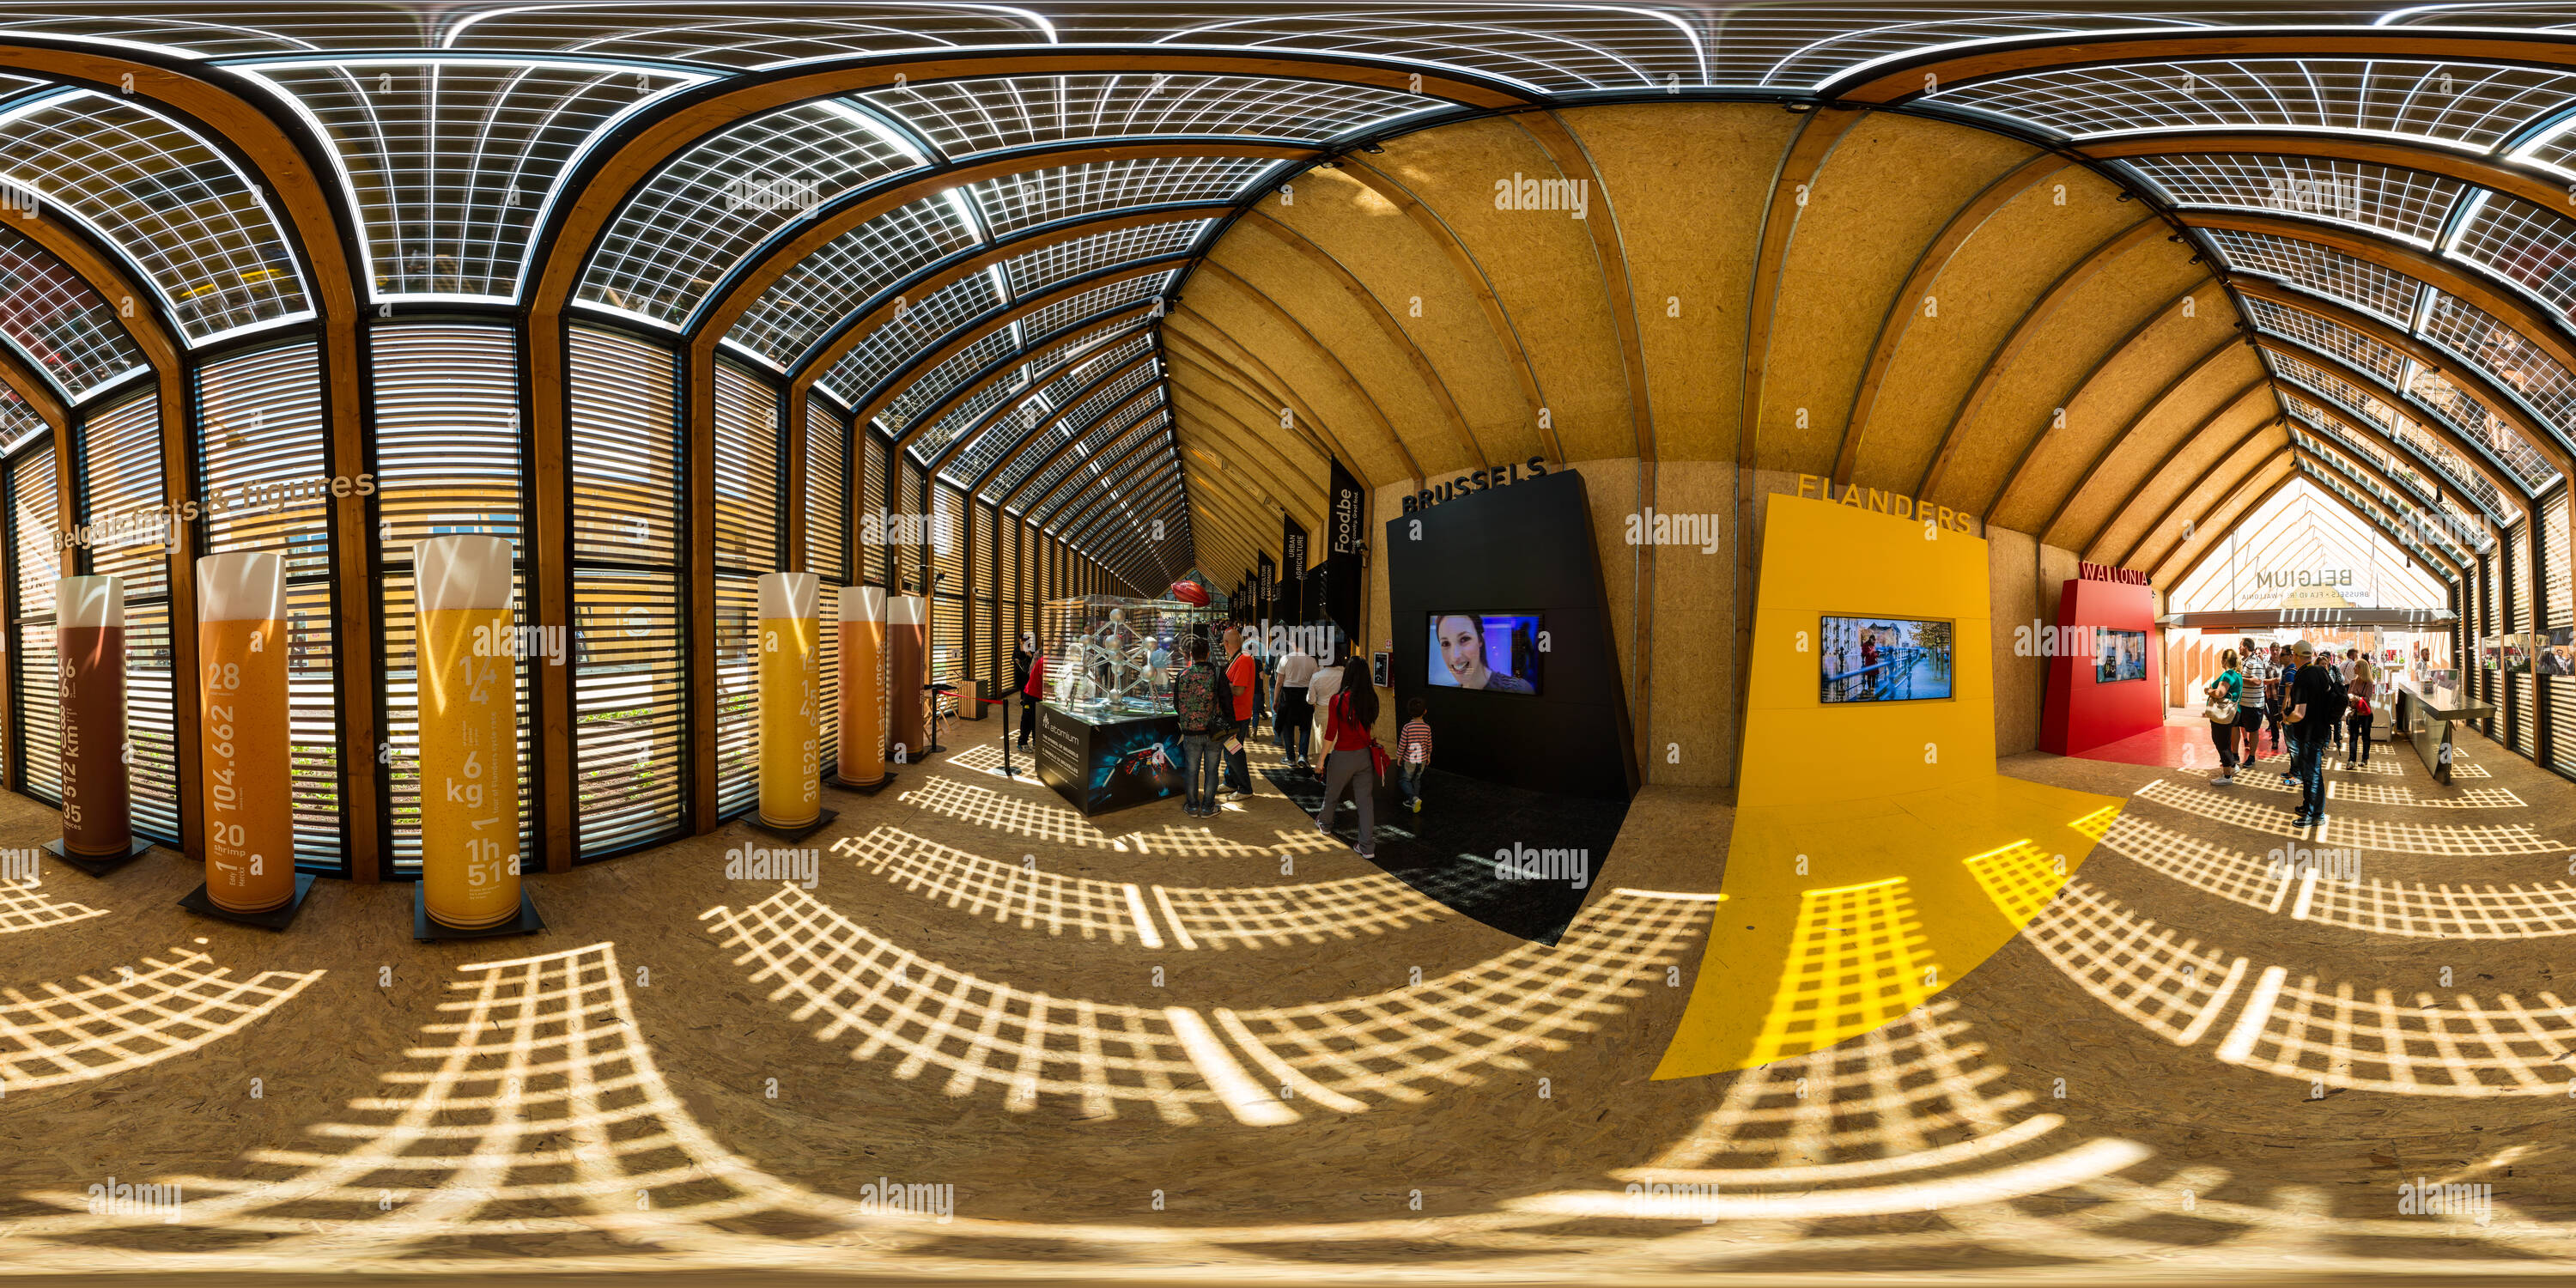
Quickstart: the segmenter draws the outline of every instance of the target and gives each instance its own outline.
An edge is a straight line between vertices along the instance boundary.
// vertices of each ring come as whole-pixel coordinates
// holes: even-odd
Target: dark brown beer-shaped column
[[[125,618],[122,579],[112,576],[75,576],[58,581],[58,640],[64,849],[82,856],[123,856],[132,844],[129,770],[125,758],[126,725]]]
[[[889,603],[887,627],[888,671],[886,689],[891,706],[889,737],[894,761],[899,765],[918,758],[929,741],[926,716],[927,644],[928,602],[924,597],[906,594],[893,597]]]

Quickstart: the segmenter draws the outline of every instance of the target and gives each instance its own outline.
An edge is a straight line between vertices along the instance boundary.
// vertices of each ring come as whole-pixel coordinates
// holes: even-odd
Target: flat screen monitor
[[[1541,661],[1542,615],[1471,610],[1452,610],[1427,613],[1429,641],[1426,683],[1432,686],[1534,696],[1544,691]]]
[[[2095,655],[2097,683],[2144,681],[2147,677],[2146,632],[2108,628],[2095,628]]]
[[[1953,696],[1954,623],[1947,620],[1884,616],[1825,616],[1820,618],[1821,702],[1830,705],[1866,702],[1947,700]]]

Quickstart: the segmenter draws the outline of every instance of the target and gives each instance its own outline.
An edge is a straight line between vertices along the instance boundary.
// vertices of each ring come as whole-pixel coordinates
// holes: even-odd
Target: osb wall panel
[[[1912,492],[1928,471],[1945,433],[1987,364],[2020,319],[2070,265],[2140,213],[2134,203],[2116,203],[2111,187],[2076,166],[2041,179],[2003,206],[1970,236],[1933,278],[1928,289],[1936,313],[1914,318],[1888,368],[1883,391],[1862,431],[1854,478],[1866,484]],[[2061,184],[2066,204],[2056,204]]]
[[[1376,159],[1362,156],[1352,158],[1342,169],[1311,171],[1300,179],[1294,209],[1265,201],[1262,212],[1313,241],[1376,298],[1434,369],[1476,440],[1488,451],[1527,455],[1538,449],[1534,418],[1473,285],[1459,274],[1448,251],[1389,198],[1352,176]],[[1421,459],[1426,470],[1459,468],[1446,443]]]
[[[2144,567],[2131,561],[2150,553],[2159,526],[2171,530],[2181,521],[2173,510],[2184,501],[2184,490],[2254,429],[2277,417],[2277,408],[2267,389],[2258,389],[2223,410],[2204,432],[2185,445],[2108,526],[2088,553],[2106,560]]]
[[[2145,321],[2205,275],[2204,269],[2189,264],[2189,250],[2155,238],[2118,255],[2068,293],[2062,304],[2031,328],[2026,343],[2004,366],[1982,406],[1958,428],[1954,454],[1936,489],[1936,501],[1984,514],[2026,447],[2045,431],[2085,373]],[[2122,208],[2145,215],[2133,202]]]
[[[1653,412],[1655,451],[1662,462],[1736,460],[1746,324],[1744,304],[1770,186],[1799,118],[1764,104],[1640,105],[1572,109],[1558,114],[1583,144],[1602,182],[1626,252]]]
[[[1728,538],[1707,554],[1695,546],[1662,546],[1653,553],[1652,673],[1655,683],[1653,707],[1641,765],[1648,782],[1705,786],[1732,786],[1738,724],[1734,688],[1734,611],[1736,554],[1732,530],[1739,470],[1729,461],[1665,461],[1656,467],[1654,506],[1659,513],[1717,515]]]
[[[2155,400],[2202,361],[2234,342],[2233,311],[2214,282],[2203,276],[2196,290],[2149,314],[2127,341],[2081,375],[2065,401],[2066,428],[2045,430],[1995,514],[1996,522],[2045,537],[2039,530],[2081,484],[2104,453],[2127,434]]]
[[[1635,454],[1624,362],[1603,290],[1601,268],[1586,221],[1608,216],[1595,192],[1580,222],[1568,211],[1496,209],[1496,182],[1518,176],[1541,180],[1565,178],[1543,148],[1517,123],[1502,120],[1471,123],[1391,141],[1371,163],[1426,199],[1476,254],[1499,302],[1514,321],[1567,458],[1582,459]]]
[[[2173,540],[2151,559],[2143,555],[2136,563],[2161,581],[2177,582],[2201,552],[2217,542],[2260,500],[2272,484],[2296,471],[2296,464],[2286,453],[2286,436],[2269,429],[2239,454],[2239,461],[2252,457],[2257,464],[2223,488],[2215,480],[2201,488],[2182,513],[2193,525],[2190,538]],[[2175,522],[2172,537],[2181,538],[2180,521]],[[2206,505],[2198,503],[2203,495],[2209,497]]]
[[[2250,348],[2237,344],[2201,369],[2161,404],[2159,409],[2113,443],[2098,475],[2105,483],[2073,498],[2055,530],[2045,535],[2073,549],[2089,549],[2105,535],[2123,499],[2152,474],[2172,452],[2241,401],[2258,397],[2267,408],[2271,403],[2261,364]]]
[[[2037,542],[2028,534],[2004,528],[1988,529],[1991,592],[1991,654],[1995,664],[1994,713],[1997,755],[2008,755],[2036,748],[2040,706],[2033,694],[2044,693],[2046,678],[2045,659],[2025,656],[2016,650],[2016,632],[2036,621],[2050,620],[2041,607]]]
[[[1378,421],[1375,409],[1304,332],[1282,322],[1239,288],[1213,274],[1194,274],[1186,284],[1183,307],[1200,314],[1257,358],[1279,384],[1271,393],[1288,392],[1307,406],[1354,466],[1374,479],[1407,475],[1401,455]],[[1232,238],[1218,246],[1217,261],[1224,263]]]
[[[2034,150],[2014,140],[1926,120],[1873,113],[1849,127],[1815,177],[1789,242],[1772,321],[1757,435],[1759,458],[1766,466],[1828,474],[1836,462],[1860,377],[1895,298],[1922,252],[1956,211],[2000,175],[2029,159]]]
[[[1354,393],[1376,410],[1363,423],[1374,429],[1381,418],[1415,463],[1427,471],[1436,460],[1452,467],[1466,454],[1447,415],[1400,345],[1392,341],[1371,311],[1383,305],[1354,297],[1331,270],[1300,254],[1259,228],[1260,220],[1248,220],[1211,258],[1274,301],[1293,302],[1291,310],[1301,328],[1338,361],[1338,372],[1359,385]],[[1294,220],[1296,212],[1280,211]]]

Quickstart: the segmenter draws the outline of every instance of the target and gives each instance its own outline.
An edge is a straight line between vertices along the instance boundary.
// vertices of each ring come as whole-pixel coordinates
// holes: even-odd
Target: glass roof
[[[1234,3],[741,0],[719,6],[652,0],[246,0],[190,18],[147,0],[38,0],[12,8],[12,30],[155,45],[257,78],[338,168],[338,196],[356,212],[375,296],[521,303],[546,216],[615,131],[708,82],[778,78],[822,59],[922,59],[915,77],[720,119],[616,199],[573,287],[579,306],[678,333],[694,333],[723,288],[819,221],[898,186],[922,195],[840,234],[766,284],[721,337],[734,354],[870,414],[964,484],[1011,460],[985,493],[999,496],[1059,442],[1083,445],[1049,468],[1051,483],[1141,431],[1172,432],[1160,394],[1112,426],[1089,421],[1118,402],[1074,394],[1097,367],[1140,351],[1150,319],[1104,315],[1172,289],[1226,214],[1320,151],[1513,103],[1547,106],[1599,95],[1804,95],[1922,60],[2013,44],[2044,56],[1911,99],[1908,109],[2076,140],[2151,136],[2159,150],[2109,163],[2183,216],[2249,211],[2278,219],[2271,231],[2201,228],[2231,274],[2261,276],[2347,306],[2457,362],[2447,373],[2323,313],[2248,299],[2252,326],[2361,372],[2368,390],[2291,355],[2270,360],[2280,386],[2378,427],[2499,514],[2529,500],[2496,495],[2433,431],[2449,428],[2527,492],[2556,482],[2546,457],[2488,402],[2566,447],[2576,446],[2576,380],[2562,362],[2576,305],[2576,219],[2463,179],[2307,144],[2364,135],[2576,182],[2576,71],[2483,48],[2478,58],[2298,56],[2298,37],[2564,30],[2563,4],[2133,4],[2066,9],[1999,3],[1714,6],[1697,3]],[[237,160],[145,103],[0,78],[0,172],[39,175],[49,198],[133,262],[192,344],[311,313],[289,238]],[[45,337],[10,336],[71,392],[139,366],[111,315],[48,296]],[[2304,223],[2459,265],[2528,303],[2527,316],[2500,318],[2402,271],[2291,233]],[[2121,60],[2124,39],[2215,36],[2208,49]],[[1028,249],[961,277],[945,267],[1022,236]],[[1077,404],[1042,444],[1011,454],[1069,398]],[[853,320],[900,295],[900,312],[857,336]],[[14,289],[41,296],[55,281],[31,268]],[[1091,65],[1014,66],[1092,51]]]
[[[705,77],[592,65],[368,60],[354,63],[276,64],[248,69],[291,97],[327,138],[366,225],[370,281],[377,297],[420,295],[506,300],[514,298],[534,228],[567,165],[601,132],[662,93],[704,81]]]
[[[147,361],[109,305],[64,264],[32,240],[0,224],[0,335],[33,367],[47,374],[69,402],[144,369]]]
[[[298,269],[264,195],[229,157],[173,121],[128,100],[81,91],[32,99],[0,114],[0,174],[39,189],[49,207],[62,210],[133,261],[142,279],[155,285],[181,330],[194,341],[308,312]]]

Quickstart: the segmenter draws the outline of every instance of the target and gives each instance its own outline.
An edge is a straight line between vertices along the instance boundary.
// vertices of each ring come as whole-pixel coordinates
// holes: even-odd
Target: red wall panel
[[[2154,622],[2151,590],[2147,586],[2077,579],[2065,581],[2058,616],[2060,646],[2051,660],[2039,745],[2044,751],[2071,756],[2154,728],[2164,721],[2163,642]],[[2098,627],[2146,632],[2147,677],[2141,681],[2099,682],[2092,647],[2093,633]],[[2082,650],[2067,646],[2075,641],[2083,641]]]

